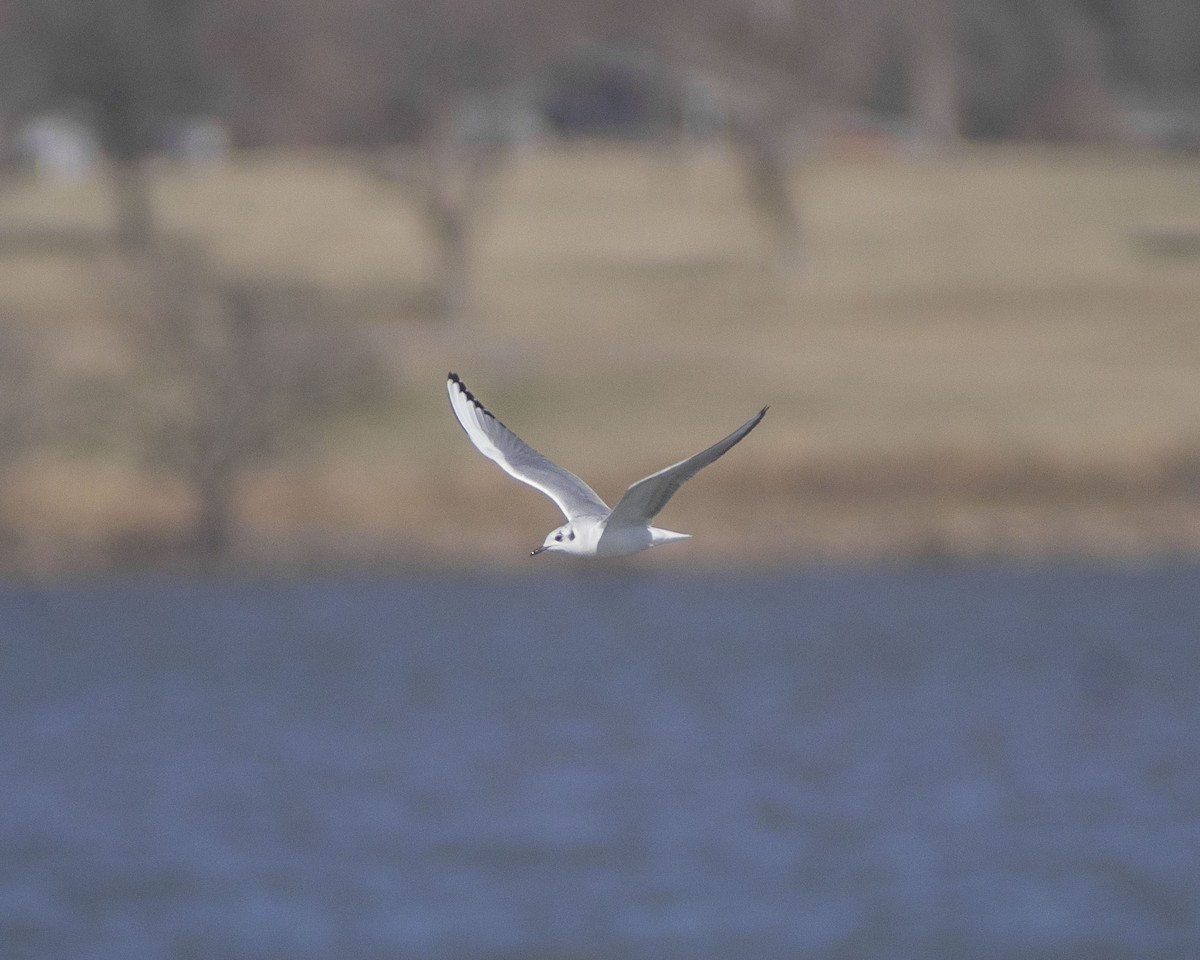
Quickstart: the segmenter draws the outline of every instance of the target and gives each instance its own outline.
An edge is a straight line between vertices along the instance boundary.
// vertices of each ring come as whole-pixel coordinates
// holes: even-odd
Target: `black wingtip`
[[[495,419],[494,417],[473,394],[466,386],[460,377],[453,371],[448,374],[448,380],[456,385],[468,402],[473,404],[486,415]]]

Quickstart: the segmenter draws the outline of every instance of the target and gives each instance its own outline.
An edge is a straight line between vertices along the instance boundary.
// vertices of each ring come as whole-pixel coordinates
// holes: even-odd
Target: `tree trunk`
[[[901,7],[904,22],[906,71],[908,75],[911,117],[922,145],[934,149],[952,147],[958,142],[960,125],[959,116],[958,73],[955,49],[954,4],[948,0],[907,0]]]
[[[778,267],[781,273],[794,274],[803,268],[805,261],[805,240],[799,210],[790,181],[786,152],[776,137],[766,130],[756,127],[742,127],[739,136],[745,155],[745,161],[751,202],[767,227]]]
[[[470,307],[470,241],[466,211],[458,209],[452,204],[443,204],[436,212],[430,212],[431,233],[435,238],[436,258],[433,293],[433,309],[438,320],[447,323],[458,323],[467,317]]]
[[[139,157],[112,162],[111,171],[116,211],[116,234],[119,245],[124,249],[134,251],[143,250],[150,246],[156,234],[152,192],[143,161]]]
[[[233,476],[231,472],[207,465],[196,472],[193,478],[197,497],[197,512],[192,533],[192,547],[198,560],[205,566],[215,566],[229,554],[234,516],[233,494],[234,490]]]

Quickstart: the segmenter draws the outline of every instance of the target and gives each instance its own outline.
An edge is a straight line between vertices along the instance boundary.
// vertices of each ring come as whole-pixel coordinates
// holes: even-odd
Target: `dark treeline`
[[[927,132],[1061,137],[1107,135],[1106,96],[1144,106],[1194,102],[1200,86],[1200,6],[1192,0],[671,0],[656,4],[535,0],[243,0],[0,0],[0,119],[67,106],[90,114],[110,155],[129,158],[173,116],[202,113],[224,118],[239,145],[314,143],[372,144],[418,139],[467,96],[537,94],[547,76],[564,79],[555,62],[588,42],[611,41],[659,56],[673,70],[702,76],[722,101],[776,98],[804,105],[866,106],[914,116]]]

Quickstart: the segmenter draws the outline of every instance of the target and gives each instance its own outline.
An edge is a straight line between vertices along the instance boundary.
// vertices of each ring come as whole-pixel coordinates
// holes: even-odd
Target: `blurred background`
[[[671,507],[680,529],[704,528],[706,562],[945,555],[1155,555],[1194,551],[1200,542],[1200,342],[1200,11],[1188,0],[1028,3],[941,0],[663,3],[409,2],[273,3],[269,0],[6,0],[0,7],[0,290],[3,566],[18,574],[199,565],[520,564],[554,517],[546,502],[477,460],[447,415],[441,380],[453,368],[504,420],[609,496],[773,404],[770,426]],[[655,562],[696,563],[695,551],[674,551]]]
[[[0,0],[0,784],[0,953],[7,957],[575,957],[1178,957],[1200,953],[1200,877],[1189,857],[1200,840],[1200,646],[1200,6],[1192,0],[339,0]],[[712,442],[770,403],[763,426],[674,500],[661,519],[695,540],[613,565],[576,566],[527,557],[559,519],[552,505],[478,456],[452,418],[443,386],[451,369],[518,433],[614,501],[627,484]]]

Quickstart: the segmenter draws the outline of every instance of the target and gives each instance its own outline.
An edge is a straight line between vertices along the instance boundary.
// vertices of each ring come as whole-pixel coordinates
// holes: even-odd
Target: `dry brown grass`
[[[476,455],[451,421],[441,386],[446,369],[456,369],[512,427],[615,499],[626,483],[718,437],[767,401],[773,411],[753,437],[668,507],[663,524],[702,535],[667,562],[746,561],[762,549],[768,558],[1059,552],[1131,555],[1200,548],[1200,263],[1185,256],[1152,256],[1135,239],[1146,231],[1200,231],[1200,164],[1158,154],[1015,148],[976,149],[954,157],[821,158],[796,171],[812,247],[809,271],[797,282],[777,277],[728,154],[714,149],[684,155],[623,147],[527,152],[512,168],[480,240],[474,322],[440,330],[420,310],[424,241],[398,196],[364,175],[351,157],[261,154],[211,171],[160,170],[156,186],[167,227],[201,237],[225,269],[257,278],[313,281],[343,305],[347,323],[369,324],[396,375],[394,395],[315,428],[309,451],[251,480],[245,492],[247,554],[269,558],[332,555],[453,562],[470,558],[477,537],[488,560],[516,562],[557,520],[551,504],[519,488]],[[103,235],[107,210],[98,183],[21,185],[0,196],[0,308],[53,337],[55,374],[65,382],[119,376],[126,366]],[[178,490],[131,462],[123,445],[71,450],[52,437],[14,476],[7,499],[31,543],[70,530],[96,544],[131,529],[166,530],[187,510]]]

